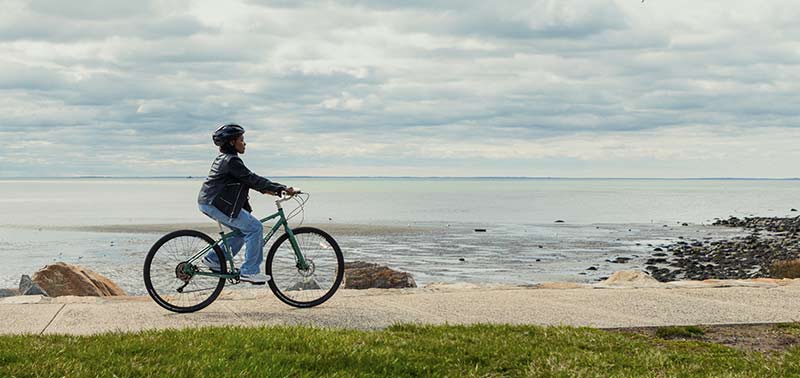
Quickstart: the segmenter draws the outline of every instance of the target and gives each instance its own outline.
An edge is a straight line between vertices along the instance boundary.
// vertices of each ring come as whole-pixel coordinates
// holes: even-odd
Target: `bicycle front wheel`
[[[144,282],[148,293],[157,304],[170,311],[181,313],[197,311],[209,305],[217,298],[224,286],[226,280],[220,277],[194,274],[198,272],[211,272],[200,262],[203,257],[190,264],[188,260],[207,247],[216,243],[208,235],[194,230],[180,230],[165,235],[154,244],[146,257],[143,270]],[[226,261],[222,252],[218,246],[212,246],[220,262]],[[221,273],[225,274],[227,266],[221,263]]]
[[[300,227],[292,231],[302,254],[308,265],[307,270],[301,267],[287,234],[281,235],[275,242],[268,253],[265,272],[273,278],[269,281],[270,288],[279,299],[285,303],[296,307],[311,307],[319,305],[327,300],[336,292],[342,281],[344,272],[344,261],[340,247],[332,237],[324,231],[310,227]]]

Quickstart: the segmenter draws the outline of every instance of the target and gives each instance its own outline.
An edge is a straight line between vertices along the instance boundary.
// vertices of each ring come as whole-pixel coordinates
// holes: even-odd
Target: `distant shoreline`
[[[282,176],[276,175],[270,177],[278,179],[331,179],[398,180],[564,180],[587,181],[800,181],[799,177],[789,178],[759,178],[737,177],[719,177],[675,178],[645,177],[641,178],[629,177],[546,177],[524,176]],[[108,179],[138,180],[149,179],[204,179],[206,176],[45,176],[41,177],[0,177],[0,181],[23,180],[55,180]]]

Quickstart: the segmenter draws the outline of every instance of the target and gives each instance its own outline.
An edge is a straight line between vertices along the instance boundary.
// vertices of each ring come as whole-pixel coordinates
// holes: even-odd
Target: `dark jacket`
[[[212,205],[233,219],[239,216],[239,211],[243,208],[249,212],[253,212],[249,202],[249,188],[261,192],[279,192],[286,189],[286,186],[273,182],[250,171],[236,153],[220,153],[212,164],[209,174],[202,186],[198,198],[198,203]]]

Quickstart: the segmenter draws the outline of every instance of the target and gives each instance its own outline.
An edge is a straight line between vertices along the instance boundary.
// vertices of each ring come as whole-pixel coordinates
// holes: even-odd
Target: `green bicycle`
[[[219,221],[220,238],[216,241],[204,233],[194,230],[181,230],[172,232],[162,237],[152,246],[145,259],[143,273],[145,285],[148,293],[156,303],[168,310],[180,313],[194,312],[209,306],[220,294],[227,280],[231,285],[240,283],[240,271],[234,264],[232,252],[227,240],[239,231],[225,233]],[[342,282],[344,270],[344,261],[340,247],[328,233],[313,227],[289,228],[288,220],[302,211],[309,197],[307,193],[298,192],[293,196],[282,196],[276,202],[277,212],[260,220],[261,224],[278,217],[277,221],[263,239],[264,246],[278,230],[283,228],[284,233],[278,237],[269,250],[266,260],[265,273],[273,278],[267,282],[270,288],[279,300],[289,305],[302,308],[317,306],[332,297]],[[213,249],[220,263],[220,270],[210,270],[201,263],[203,257]],[[282,203],[294,198],[300,205],[286,217]]]

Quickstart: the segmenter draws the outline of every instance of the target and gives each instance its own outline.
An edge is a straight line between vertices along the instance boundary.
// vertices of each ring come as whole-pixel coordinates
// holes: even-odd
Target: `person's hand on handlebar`
[[[272,195],[274,196],[281,197],[284,193],[289,196],[292,196],[300,192],[300,191],[292,187],[287,187],[286,189],[276,192],[268,191],[263,193],[266,194]]]

